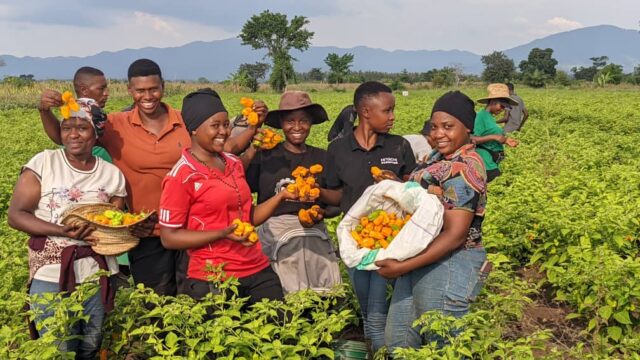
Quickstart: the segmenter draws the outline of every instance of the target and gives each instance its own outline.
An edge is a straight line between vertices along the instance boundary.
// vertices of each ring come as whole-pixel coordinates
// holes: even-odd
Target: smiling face
[[[143,114],[152,115],[160,109],[162,97],[163,97],[163,83],[161,78],[157,74],[148,76],[132,77],[129,81],[128,90],[133,99],[135,104]]]
[[[432,129],[431,127],[430,137],[439,153],[446,156],[452,154],[460,148],[469,142],[470,130],[460,121],[455,117],[447,113],[438,111],[432,114]]]
[[[223,152],[225,143],[230,134],[230,123],[227,112],[219,112],[210,117],[201,124],[196,130],[192,132],[192,141],[194,146],[197,146],[210,153],[219,153]]]
[[[365,99],[362,104],[359,113],[362,119],[366,119],[366,120],[375,133],[387,133],[392,129],[395,119],[394,111],[395,105],[395,98],[391,93],[381,92],[374,96],[370,96]]]
[[[72,117],[61,122],[60,128],[62,145],[63,144],[67,152],[75,156],[91,154],[92,149],[95,144],[96,140],[95,130],[88,120]]]
[[[281,115],[280,123],[286,139],[290,144],[298,146],[304,144],[310,132],[312,120],[308,113],[302,109],[298,110],[289,111]]]

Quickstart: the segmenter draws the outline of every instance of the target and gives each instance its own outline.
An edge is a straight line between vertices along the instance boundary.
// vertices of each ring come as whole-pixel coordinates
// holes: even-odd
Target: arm
[[[240,237],[233,234],[236,225],[234,224],[224,229],[211,231],[197,231],[180,228],[174,228],[163,226],[161,226],[160,231],[161,240],[163,247],[173,250],[180,250],[196,248],[203,246],[221,239],[227,239],[244,243],[246,239],[245,237]]]
[[[40,182],[36,174],[32,171],[27,169],[21,173],[16,185],[8,210],[8,224],[13,228],[35,236],[56,236],[74,238],[74,239],[91,241],[96,239],[89,236],[94,229],[87,222],[80,226],[65,225],[63,226],[39,219],[34,214],[40,200],[41,190]]]
[[[474,215],[471,211],[456,209],[452,210],[445,210],[443,227],[440,233],[426,249],[416,256],[401,262],[396,260],[389,259],[375,262],[380,268],[377,272],[382,276],[388,278],[395,278],[403,275],[411,271],[436,262],[445,256],[451,253],[463,245],[466,240]]]
[[[505,123],[507,122],[509,117],[510,111],[509,109],[505,109],[502,118],[498,120],[496,120],[496,123]]]
[[[254,146],[249,146],[246,151],[243,152],[239,157],[245,170],[246,171],[249,167],[252,161],[255,157],[258,151],[258,149]]]
[[[246,149],[250,144],[257,132],[259,127],[260,127],[266,118],[268,111],[266,104],[262,101],[256,100],[253,106],[254,111],[258,114],[258,125],[250,125],[241,133],[228,139],[224,146],[224,151],[234,154],[239,154]]]
[[[334,189],[334,190],[322,188],[321,187],[320,192],[319,200],[328,205],[337,206],[339,206],[342,198],[342,189]]]
[[[274,196],[260,204],[252,208],[251,217],[251,222],[254,226],[258,226],[265,222],[275,211],[282,201],[288,199],[292,200],[296,198],[294,194],[285,189],[281,191]]]
[[[499,142],[503,145],[506,141],[507,137],[503,135],[499,134],[492,134],[494,135],[476,136],[471,136],[472,142],[476,144],[481,144],[486,143],[491,141],[495,141]]]
[[[529,113],[526,107],[523,107],[523,117],[521,125],[521,127],[523,126],[525,122],[528,118],[529,117]]]
[[[57,144],[60,145],[62,144],[60,136],[60,125],[57,118],[54,115],[51,110],[52,107],[57,107],[63,105],[61,94],[55,90],[43,90],[38,108],[40,116],[45,132],[49,138]]]

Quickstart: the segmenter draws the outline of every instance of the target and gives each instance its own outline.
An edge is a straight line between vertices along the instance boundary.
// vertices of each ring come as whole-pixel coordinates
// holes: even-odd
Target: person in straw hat
[[[488,95],[476,101],[481,104],[486,104],[485,108],[479,111],[476,116],[475,123],[472,135],[472,141],[476,144],[478,152],[482,158],[485,164],[487,173],[487,182],[490,182],[501,174],[499,164],[504,157],[504,145],[515,147],[518,145],[518,140],[505,136],[502,128],[497,124],[494,116],[518,103],[515,99],[511,98],[508,87],[505,84],[499,83],[487,85]]]
[[[268,221],[259,228],[259,235],[265,254],[270,258],[272,266],[280,278],[285,293],[308,289],[321,293],[328,291],[341,282],[340,270],[336,253],[323,220],[326,206],[316,199],[305,201],[298,199],[282,202]],[[307,92],[299,91],[288,91],[281,96],[279,108],[268,112],[265,122],[270,127],[283,130],[285,141],[270,150],[259,150],[255,147],[248,151],[253,158],[247,170],[247,179],[252,191],[257,193],[257,203],[263,203],[295,182],[292,172],[300,166],[307,168],[317,164],[326,167],[327,151],[307,144],[306,141],[313,126],[327,121],[328,117],[324,108],[320,105],[312,102]],[[301,209],[308,209],[315,205],[320,206],[317,217],[305,222],[298,219],[298,214]],[[322,187],[325,183],[323,173],[317,176],[318,185]],[[336,215],[340,211],[336,208],[329,208],[329,215]]]
[[[93,228],[86,223],[82,225],[62,225],[60,221],[64,212],[74,205],[109,202],[120,208],[124,208],[126,192],[124,175],[117,167],[91,154],[97,135],[95,126],[105,120],[96,100],[81,97],[76,103],[72,98],[66,101],[79,105],[74,112],[75,104],[71,105],[70,116],[61,122],[59,135],[64,148],[46,150],[37,154],[23,167],[14,190],[8,211],[8,222],[11,227],[31,235],[29,242],[29,295],[42,295],[46,293],[73,292],[77,284],[82,283],[100,270],[109,270],[113,275],[119,270],[115,257],[98,255],[88,246],[100,240],[92,236]],[[112,310],[114,291],[105,275],[100,278],[101,291],[83,302],[83,313],[88,319],[77,322],[70,331],[70,335],[80,335],[78,339],[60,342],[60,352],[75,352],[77,359],[95,359],[101,343],[101,330],[106,311]],[[34,322],[39,323],[54,315],[53,310],[40,301],[32,301],[31,307],[37,314]],[[48,330],[45,326],[37,332],[32,329],[32,338],[43,334]]]

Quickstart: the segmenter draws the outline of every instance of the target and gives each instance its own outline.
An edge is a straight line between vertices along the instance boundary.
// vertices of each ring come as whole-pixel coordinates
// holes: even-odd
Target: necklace
[[[238,202],[238,210],[239,218],[242,219],[242,201],[240,192],[239,187],[236,181],[233,171],[230,173],[233,184],[231,184],[221,177],[207,164],[196,156],[190,149],[189,152],[194,159],[203,165],[209,170],[209,174],[211,175],[223,184],[228,187],[234,190],[237,196]],[[218,155],[224,165],[224,167],[226,170],[227,162],[224,156]],[[224,168],[223,171],[224,174]]]

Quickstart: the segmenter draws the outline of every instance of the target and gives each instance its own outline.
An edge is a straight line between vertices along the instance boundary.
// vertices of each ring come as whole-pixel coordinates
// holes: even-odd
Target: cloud
[[[125,48],[166,47],[178,46],[197,40],[207,41],[225,39],[233,37],[238,34],[213,26],[196,24],[170,17],[158,16],[142,12],[135,12],[115,18],[113,24],[100,27],[84,27],[77,25],[63,25],[0,21],[0,31],[3,35],[0,39],[0,47],[3,53],[19,56],[88,56],[104,51],[117,51]]]
[[[571,20],[561,17],[554,17],[546,21],[546,25],[550,27],[559,31],[565,31],[572,30],[583,27],[583,26],[580,22]]]
[[[531,26],[528,32],[531,36],[536,37],[542,37],[550,35],[561,32],[573,30],[584,27],[584,25],[577,21],[567,19],[567,18],[557,16],[547,20],[540,26]]]

